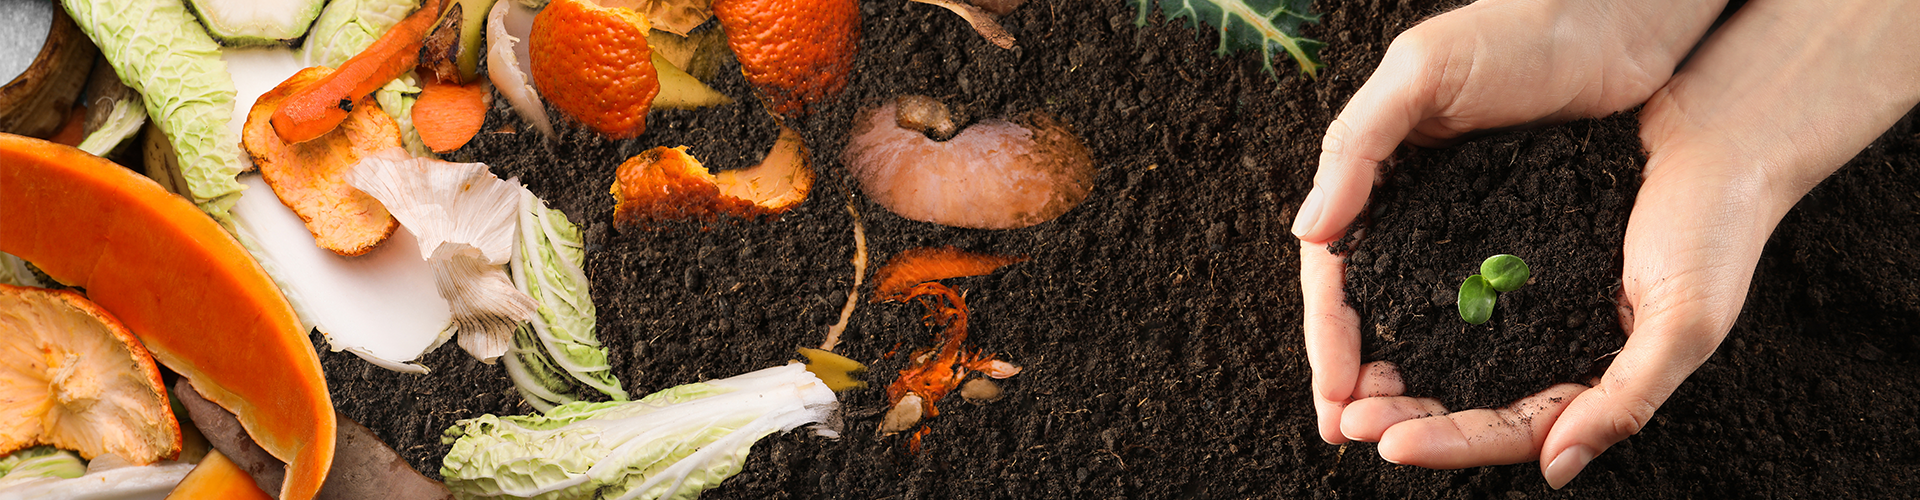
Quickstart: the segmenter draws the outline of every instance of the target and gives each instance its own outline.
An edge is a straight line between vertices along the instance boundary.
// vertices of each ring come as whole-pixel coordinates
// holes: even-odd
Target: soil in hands
[[[1498,407],[1561,382],[1584,382],[1602,372],[1624,341],[1613,300],[1619,289],[1626,216],[1640,183],[1636,122],[1630,114],[1540,130],[1500,135],[1446,149],[1416,149],[1392,167],[1348,237],[1329,247],[1347,253],[1347,297],[1360,319],[1365,359],[1386,360],[1399,365],[1409,395],[1438,398],[1451,410]],[[1483,259],[1502,253],[1520,256],[1531,268],[1533,278],[1522,288],[1499,294],[1492,319],[1478,326],[1464,322],[1458,312],[1456,298],[1461,282],[1478,272]]]

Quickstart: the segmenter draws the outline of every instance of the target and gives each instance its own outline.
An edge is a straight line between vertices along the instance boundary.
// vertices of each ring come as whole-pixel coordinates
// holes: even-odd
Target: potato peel
[[[346,175],[363,158],[379,151],[402,146],[400,130],[396,122],[369,99],[362,99],[339,127],[315,139],[296,144],[287,144],[273,129],[271,119],[279,105],[300,89],[319,81],[331,71],[323,66],[303,70],[260,97],[250,111],[243,133],[243,145],[265,180],[282,202],[300,216],[320,246],[343,256],[358,256],[366,253],[390,236],[399,224],[379,201],[346,183]]]

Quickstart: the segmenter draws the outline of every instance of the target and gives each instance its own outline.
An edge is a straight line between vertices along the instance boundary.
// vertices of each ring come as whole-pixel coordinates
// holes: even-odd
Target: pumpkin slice
[[[0,134],[0,213],[7,217],[0,227],[0,250],[30,261],[58,281],[87,289],[89,299],[114,315],[137,336],[157,361],[188,378],[209,399],[237,414],[243,426],[270,454],[289,462],[288,479],[278,497],[282,500],[307,500],[317,492],[331,467],[336,437],[336,419],[314,347],[284,296],[242,246],[188,200],[170,193],[146,177],[80,150],[30,138]]]
[[[252,476],[219,451],[215,450],[211,452],[190,472],[181,481],[166,498],[170,500],[177,499],[186,500],[203,499],[252,500],[272,500],[269,496],[257,486]]]
[[[113,316],[74,292],[0,285],[0,456],[41,443],[77,451],[88,460],[110,452],[141,466],[177,455],[182,443],[181,430],[167,402],[159,372],[150,354]]]
[[[260,97],[251,108],[243,133],[243,145],[265,180],[282,202],[302,218],[319,246],[344,256],[356,256],[365,254],[392,234],[399,224],[379,201],[346,183],[345,176],[360,159],[377,151],[402,146],[401,133],[396,122],[368,98],[360,101],[337,128],[314,139],[296,144],[287,144],[273,129],[271,119],[281,103],[298,91],[319,81],[333,70],[323,67],[312,67],[301,71]]]

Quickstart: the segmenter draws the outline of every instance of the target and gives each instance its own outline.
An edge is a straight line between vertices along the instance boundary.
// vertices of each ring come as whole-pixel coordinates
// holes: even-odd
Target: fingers
[[[1479,409],[1403,421],[1386,428],[1379,438],[1378,451],[1382,458],[1394,463],[1441,469],[1448,469],[1519,463],[1536,459],[1543,443],[1570,401],[1588,388],[1577,384],[1559,384],[1500,409]],[[1414,407],[1398,400],[1407,398],[1388,398],[1377,408],[1384,417],[1389,411],[1410,412]],[[1418,403],[1420,408],[1431,408],[1425,403]]]
[[[1313,377],[1313,396],[1322,438],[1332,444],[1343,444],[1348,441],[1339,431],[1342,411],[1353,397],[1360,378],[1360,344],[1357,315],[1344,301],[1344,266],[1339,256],[1329,253],[1325,244],[1302,241],[1301,247],[1301,288],[1304,319],[1303,332],[1306,350]]]
[[[1386,430],[1397,424],[1411,420],[1447,415],[1448,411],[1438,400],[1429,398],[1397,397],[1373,397],[1354,401],[1342,414],[1341,433],[1349,439],[1364,442],[1379,442]]]
[[[1433,105],[1432,80],[1425,76],[1433,70],[1418,43],[1396,41],[1380,66],[1348,103],[1324,135],[1314,186],[1297,213],[1292,232],[1303,241],[1322,243],[1336,239],[1365,205],[1371,188],[1378,180],[1380,163],[1388,158],[1420,121],[1430,113]]]

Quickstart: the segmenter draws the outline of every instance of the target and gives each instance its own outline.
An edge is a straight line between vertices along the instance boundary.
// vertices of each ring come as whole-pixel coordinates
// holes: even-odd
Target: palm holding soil
[[[1322,436],[1329,442],[1376,441],[1384,459],[1443,469],[1539,460],[1550,486],[1564,486],[1600,451],[1637,432],[1680,383],[1711,355],[1737,318],[1764,243],[1778,221],[1807,192],[1920,101],[1919,4],[1861,1],[1841,5],[1783,0],[1759,0],[1744,6],[1710,38],[1700,41],[1725,1],[1589,3],[1536,0],[1488,0],[1432,19],[1399,36],[1376,71],[1328,129],[1315,185],[1296,217],[1294,231],[1302,240],[1302,280],[1306,342]],[[1385,362],[1361,366],[1358,318],[1342,301],[1343,263],[1326,249],[1362,208],[1383,162],[1402,141],[1423,146],[1439,146],[1471,132],[1611,114],[1641,104],[1642,140],[1650,155],[1625,240],[1620,320],[1630,339],[1596,385],[1559,384],[1504,408],[1449,412],[1435,400],[1406,397],[1395,368]],[[1684,68],[1673,70],[1696,44],[1700,46]]]

